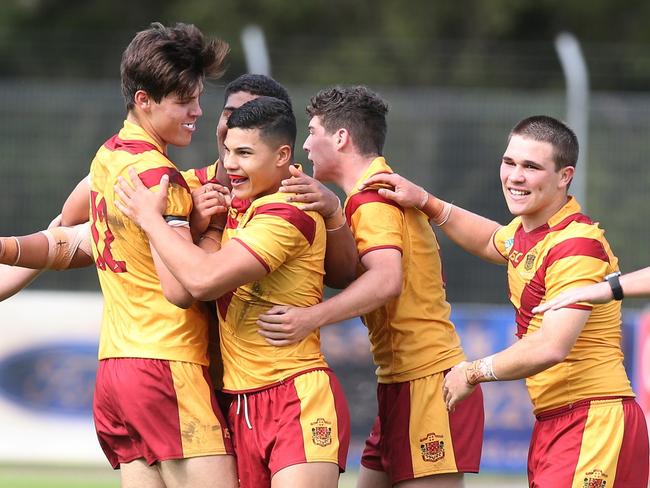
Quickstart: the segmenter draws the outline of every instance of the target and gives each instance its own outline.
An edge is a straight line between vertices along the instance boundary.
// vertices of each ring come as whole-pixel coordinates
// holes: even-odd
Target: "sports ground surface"
[[[89,467],[57,466],[4,465],[0,465],[0,487],[5,488],[119,488],[119,475],[106,466]],[[499,476],[488,474],[478,476],[466,476],[466,484],[468,488],[474,487],[489,488],[503,488],[526,487],[526,481],[524,477]],[[339,484],[340,488],[353,488],[356,483],[356,471],[350,471],[342,476]]]

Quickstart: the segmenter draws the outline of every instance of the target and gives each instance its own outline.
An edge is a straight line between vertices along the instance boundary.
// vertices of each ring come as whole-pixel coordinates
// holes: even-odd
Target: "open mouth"
[[[530,191],[519,189],[512,188],[508,188],[508,192],[512,195],[518,197],[520,197],[525,196],[530,194]]]
[[[183,123],[182,126],[187,129],[191,131],[195,131],[196,129],[196,125],[193,121],[192,123]]]
[[[229,174],[230,181],[233,186],[237,186],[242,184],[249,180],[248,179],[248,178],[243,176],[231,174]]]

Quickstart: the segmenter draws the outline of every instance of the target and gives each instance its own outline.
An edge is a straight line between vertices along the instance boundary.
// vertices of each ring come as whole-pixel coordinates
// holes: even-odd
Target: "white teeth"
[[[509,189],[510,193],[517,196],[523,196],[529,194],[529,192],[528,191],[512,189]]]
[[[195,123],[185,123],[181,125],[183,125],[191,130],[194,130],[195,128]]]

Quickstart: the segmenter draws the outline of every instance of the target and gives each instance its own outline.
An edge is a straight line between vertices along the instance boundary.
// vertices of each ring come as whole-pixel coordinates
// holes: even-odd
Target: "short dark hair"
[[[353,87],[335,87],[322,90],[312,97],[306,109],[310,117],[318,116],[323,126],[328,133],[332,133],[341,127],[348,130],[357,149],[364,155],[381,155],[385,141],[387,129],[386,118],[388,111],[388,105],[381,97],[364,86],[355,86]]]
[[[157,103],[172,92],[183,98],[189,98],[204,77],[216,78],[222,75],[225,69],[224,59],[229,50],[228,43],[219,39],[207,40],[195,25],[178,23],[171,27],[167,27],[158,22],[150,24],[150,28],[137,33],[122,55],[121,68],[121,79],[122,93],[128,110],[133,109],[135,93],[139,90],[145,90]]]
[[[272,78],[265,75],[257,74],[244,74],[232,81],[226,86],[224,94],[224,106],[227,102],[227,99],[232,93],[245,92],[258,96],[262,96],[273,97],[285,101],[292,108],[292,103],[289,94],[285,87]]]
[[[544,115],[536,115],[524,119],[517,123],[511,131],[508,139],[508,143],[513,135],[515,135],[541,142],[547,142],[553,146],[555,167],[556,171],[568,166],[576,167],[579,153],[579,145],[578,140],[574,132],[564,123],[552,117]]]
[[[297,130],[295,115],[287,102],[273,97],[261,96],[246,103],[233,111],[228,120],[227,125],[228,129],[236,128],[249,129],[259,129],[261,137],[279,144],[289,144],[293,154]]]

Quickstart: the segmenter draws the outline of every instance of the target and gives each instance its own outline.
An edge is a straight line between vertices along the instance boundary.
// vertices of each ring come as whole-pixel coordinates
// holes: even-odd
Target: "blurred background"
[[[390,102],[389,129],[385,155],[393,168],[445,199],[504,223],[510,219],[502,198],[497,170],[510,128],[523,117],[544,113],[568,121],[580,133],[583,157],[577,171],[585,177],[577,191],[590,216],[601,223],[624,272],[649,265],[650,172],[646,164],[650,138],[650,2],[638,0],[514,0],[398,1],[180,0],[2,0],[0,12],[0,235],[23,235],[43,228],[58,212],[66,196],[86,174],[96,149],[120,128],[125,112],[119,85],[120,55],[135,33],[154,21],[195,23],[207,35],[221,37],[230,43],[229,69],[223,79],[207,84],[202,103],[204,113],[191,147],[171,154],[181,169],[203,166],[217,159],[214,131],[227,82],[248,71],[266,71],[290,90],[299,124],[297,159],[310,166],[301,147],[306,133],[305,104],[318,89],[335,84],[366,84]],[[25,293],[0,305],[3,335],[16,334],[0,343],[0,399],[9,409],[0,414],[2,425],[14,425],[22,414],[26,425],[41,417],[75,431],[78,420],[92,432],[87,391],[92,385],[98,316],[96,271],[90,269],[44,274]],[[505,271],[461,252],[440,236],[449,297],[469,357],[495,350],[513,341],[512,311],[507,303]],[[523,474],[531,417],[527,395],[520,382],[486,386],[487,424],[484,471]],[[362,325],[351,323],[324,332],[325,351],[344,382],[355,423],[350,468],[358,466],[358,452],[375,413],[373,370]],[[625,304],[626,361],[638,391],[643,387],[640,347],[645,337],[643,301],[627,300]],[[101,453],[90,460],[72,454],[55,456],[17,455],[10,439],[0,435],[0,465],[60,463],[102,463]],[[89,300],[89,308],[70,325],[70,311]],[[63,377],[72,389],[66,404],[60,396]],[[43,337],[62,337],[53,353]],[[49,436],[44,441],[56,449],[61,436]],[[65,368],[59,376],[51,375],[53,364]],[[35,439],[18,427],[15,435]]]

